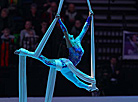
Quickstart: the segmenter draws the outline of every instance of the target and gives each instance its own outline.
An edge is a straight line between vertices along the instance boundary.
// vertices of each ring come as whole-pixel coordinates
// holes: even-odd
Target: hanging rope
[[[90,4],[90,0],[87,0],[88,7],[90,12],[92,13],[91,26],[91,77],[94,78],[95,78],[95,49],[94,36],[94,21],[93,12]]]
[[[19,102],[27,102],[27,88],[26,73],[26,56],[23,56],[19,55]],[[51,102],[53,94],[55,84],[56,76],[56,70],[52,68],[50,68],[48,82],[47,90],[46,91],[45,102]],[[55,18],[49,27],[41,41],[38,46],[36,50],[35,49],[35,53],[34,56],[37,57],[40,55],[44,47],[52,32],[55,26],[58,19],[59,18]],[[64,0],[60,0],[59,6],[57,14],[60,14],[61,10]]]
[[[55,18],[46,32],[44,36],[38,46],[36,50],[35,51],[35,57],[38,57],[41,53],[44,47],[52,32],[55,26],[58,19],[59,18]],[[57,14],[60,14],[61,10],[64,0],[60,0],[59,6],[58,9]]]

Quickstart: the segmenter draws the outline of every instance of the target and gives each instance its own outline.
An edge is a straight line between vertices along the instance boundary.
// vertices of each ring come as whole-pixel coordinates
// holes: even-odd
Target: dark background
[[[128,96],[133,95],[138,95],[138,87],[137,89],[138,84],[137,80],[138,76],[138,65],[137,60],[122,60],[123,31],[125,30],[134,32],[138,32],[138,9],[137,0],[91,0],[91,4],[94,12],[95,13],[94,17],[95,21],[95,43],[96,51],[95,49],[96,61],[96,72],[97,86],[100,90],[100,96],[119,96],[124,95]],[[18,56],[13,55],[14,50],[23,47],[19,45],[20,37],[20,33],[23,28],[24,30],[24,25],[26,20],[25,16],[29,15],[30,7],[31,3],[36,3],[38,12],[42,15],[51,6],[45,7],[42,5],[50,2],[48,2],[42,0],[36,1],[38,0],[18,0],[18,3],[12,3],[7,0],[0,0],[0,12],[4,8],[10,9],[9,14],[14,23],[14,28],[9,27],[11,31],[11,36],[16,34],[19,36],[15,39],[18,41],[14,43],[14,48],[10,49],[9,59],[9,66],[0,66],[0,97],[18,97]],[[38,61],[33,59],[27,58],[27,89],[28,93],[27,93],[29,97],[43,97],[45,96],[47,80],[48,76],[49,68]],[[56,58],[67,57],[68,55],[65,42],[63,38],[63,32],[59,29],[57,24],[54,30],[50,37],[48,42],[45,47],[42,54],[49,58]],[[63,76],[58,71],[57,78],[55,88],[54,96],[91,96],[92,94],[83,89],[77,88],[74,84],[70,82]],[[78,13],[79,17],[83,18],[83,20],[78,18],[74,20],[80,19],[83,25],[88,15],[88,9],[87,5],[86,0],[65,0],[62,10],[61,16],[65,23],[70,33],[72,25],[70,25],[66,18],[65,13],[70,3],[74,4],[76,8],[76,12]],[[90,28],[82,41],[82,45],[85,51],[85,53],[81,61],[77,67],[84,72],[90,75]],[[119,75],[117,77],[117,83],[112,83],[109,79],[109,74],[112,74],[107,67],[110,67],[110,58],[116,58],[117,62],[117,66],[119,71]],[[40,36],[39,40],[43,37],[37,31],[36,35]],[[49,1],[55,1],[58,5],[59,0],[51,0]],[[11,11],[10,7],[14,7],[15,9]],[[49,26],[50,22],[46,21]],[[104,73],[108,73],[107,77]],[[50,16],[42,19],[44,20]],[[41,20],[38,24],[40,25]]]

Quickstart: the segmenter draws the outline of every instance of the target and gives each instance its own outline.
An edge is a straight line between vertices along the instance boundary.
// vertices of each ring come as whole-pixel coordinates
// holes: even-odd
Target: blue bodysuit
[[[86,22],[79,36],[75,38],[77,39],[74,40],[75,45],[74,43],[74,46],[68,48],[69,50],[69,57],[68,58],[73,64],[75,66],[80,62],[82,57],[84,53],[84,51],[81,45],[81,41],[83,37],[86,33],[89,27],[91,19],[91,17],[88,17]],[[40,60],[42,60],[43,63],[50,66],[51,65],[55,66],[56,68],[56,65],[54,59],[48,59],[42,55],[39,56]],[[59,20],[58,20],[63,32],[64,32],[68,33],[67,29],[61,20],[60,18]],[[63,62],[62,58],[58,59],[62,62],[62,67],[64,68],[68,66]]]
[[[75,66],[80,62],[82,57],[84,53],[84,50],[81,48],[74,47],[70,47],[69,50],[69,58],[68,56],[69,59],[74,65]]]
[[[82,57],[84,53],[84,51],[81,45],[81,41],[83,37],[86,33],[89,27],[91,19],[91,17],[88,17],[86,22],[79,36],[75,39],[75,43],[77,43],[72,47],[68,48],[69,50],[69,58],[68,56],[69,59],[74,65],[75,66],[80,62]],[[68,33],[67,29],[61,20],[60,18],[58,21],[63,32],[64,32]]]

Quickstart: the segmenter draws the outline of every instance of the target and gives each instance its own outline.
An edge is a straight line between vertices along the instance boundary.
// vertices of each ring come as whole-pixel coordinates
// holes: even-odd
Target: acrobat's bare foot
[[[21,49],[15,51],[14,54],[20,55],[23,56],[29,56],[31,52],[30,52],[27,50],[23,48],[19,48]]]

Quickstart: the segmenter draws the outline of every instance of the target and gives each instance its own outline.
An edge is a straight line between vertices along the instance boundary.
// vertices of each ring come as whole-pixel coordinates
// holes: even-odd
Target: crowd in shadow
[[[1,50],[0,59],[0,64],[1,68],[7,68],[17,66],[18,62],[17,56],[14,55],[14,51],[17,49],[21,48],[21,47],[29,50],[30,51],[34,51],[50,25],[55,17],[57,12],[59,0],[23,0],[22,2],[19,0],[3,0],[1,1],[0,10],[0,35],[1,33],[0,42],[0,52]],[[100,67],[97,71],[97,84],[100,90],[102,96],[103,95],[116,95],[118,92],[119,75],[120,75],[119,66],[117,66],[117,59],[113,57],[112,57],[110,61],[110,63],[105,66],[100,66]],[[45,47],[43,51],[43,54],[49,58],[50,58],[68,57],[68,52],[66,47],[65,40],[63,37],[64,36],[62,32],[59,24],[57,23]],[[77,37],[81,31],[82,28],[85,21],[85,18],[75,9],[75,5],[73,4],[68,4],[66,8],[64,5],[61,13],[60,16],[62,20],[65,24],[69,32],[70,33],[74,35],[74,37]],[[85,50],[85,53],[83,57],[82,61],[79,66],[82,70],[89,74],[90,68],[89,70],[85,69],[83,69],[85,67],[90,67],[90,63],[86,62],[90,60],[90,54],[89,56],[90,50],[90,31],[88,31],[82,42],[82,44]],[[31,66],[35,65],[30,59],[29,61],[31,65]]]

